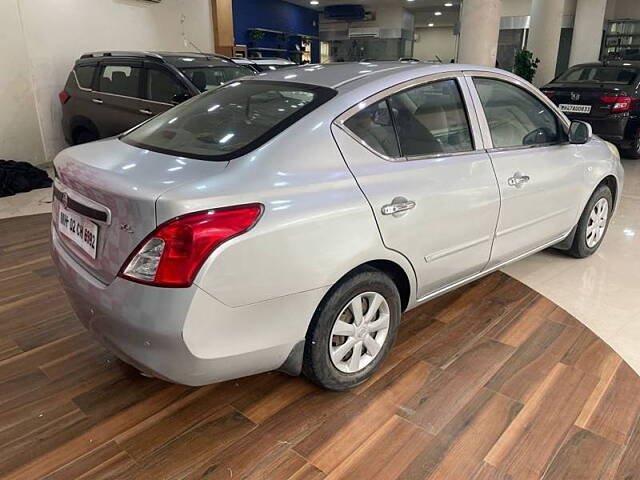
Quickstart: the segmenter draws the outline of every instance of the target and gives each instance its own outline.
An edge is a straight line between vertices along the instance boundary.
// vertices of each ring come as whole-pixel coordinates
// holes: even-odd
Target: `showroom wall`
[[[456,57],[457,38],[454,34],[454,27],[434,27],[432,28],[418,28],[415,30],[416,38],[414,49],[413,57],[422,60],[436,60],[438,56],[445,64]]]
[[[318,37],[319,21],[319,12],[280,0],[233,0],[234,35],[236,44],[247,45],[252,41],[249,35],[249,28],[261,28],[313,36]],[[312,62],[319,62],[319,43],[316,39],[312,44]],[[279,52],[276,56],[286,56],[285,52]]]
[[[36,105],[29,65],[26,46],[16,2],[0,3],[0,65],[2,72],[0,76],[0,90],[3,94],[3,104],[0,110],[0,159],[28,160],[37,163],[43,162],[45,157],[36,110]]]
[[[0,111],[0,127],[3,134],[0,140],[0,158],[12,158],[40,163],[51,160],[66,145],[60,128],[61,110],[56,94],[63,88],[75,58],[88,51],[115,50],[161,50],[194,51],[188,40],[204,51],[213,51],[213,32],[209,0],[163,0],[160,4],[136,0],[40,0],[2,0],[0,4],[0,39],[4,40],[0,47],[0,63],[3,73],[0,77],[0,88],[10,88],[11,95],[4,95],[5,104]],[[33,113],[37,112],[37,124],[34,124]]]

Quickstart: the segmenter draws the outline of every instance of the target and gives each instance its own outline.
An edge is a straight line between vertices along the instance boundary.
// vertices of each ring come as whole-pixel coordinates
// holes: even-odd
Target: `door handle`
[[[530,177],[519,172],[516,172],[512,177],[508,178],[508,182],[507,180],[508,185],[517,188],[522,188],[526,183],[530,181]]]
[[[139,112],[146,115],[153,115],[153,112],[151,110],[145,109],[140,109]]]
[[[399,216],[398,214],[402,214],[402,213],[414,208],[416,205],[416,203],[403,197],[396,197],[391,203],[383,206],[380,212],[384,215],[388,215]]]
[[[93,103],[101,105],[102,103],[103,105],[103,100],[97,98],[93,98],[92,101]]]

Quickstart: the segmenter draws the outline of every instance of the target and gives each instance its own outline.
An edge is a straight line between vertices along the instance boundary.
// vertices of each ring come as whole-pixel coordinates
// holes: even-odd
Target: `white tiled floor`
[[[625,185],[622,200],[617,215],[612,221],[603,245],[596,254],[587,259],[577,260],[553,250],[548,250],[506,267],[504,271],[552,300],[581,321],[615,349],[636,371],[640,374],[640,160],[625,160]],[[0,199],[0,218],[49,212],[51,208],[52,189],[43,189]]]
[[[555,250],[548,250],[506,267],[503,271],[516,278],[555,302],[582,322],[616,350],[636,371],[640,374],[640,160],[623,160],[625,171],[625,184],[621,203],[600,249],[591,257],[581,260],[570,258]]]

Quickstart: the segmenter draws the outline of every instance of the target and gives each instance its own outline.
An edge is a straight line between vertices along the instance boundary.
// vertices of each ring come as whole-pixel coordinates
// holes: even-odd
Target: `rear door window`
[[[249,80],[234,82],[198,96],[146,122],[122,138],[124,142],[143,148],[170,154],[210,160],[226,160],[245,154],[261,145],[337,94],[334,89],[294,83]]]
[[[88,89],[91,89],[95,72],[98,65],[80,65],[76,66],[74,70],[80,87]]]
[[[394,95],[388,100],[394,115],[402,156],[409,157],[458,153],[472,151],[473,145],[470,128],[461,94],[456,80],[452,79],[432,82]]]
[[[175,76],[166,71],[155,68],[149,68],[147,71],[147,77],[145,89],[146,98],[152,101],[171,104],[175,96],[188,94],[186,87],[177,80]]]
[[[379,153],[388,157],[395,158],[400,156],[398,142],[387,101],[383,100],[360,111],[351,117],[345,122],[345,126],[362,142],[368,147]]]
[[[98,83],[98,90],[102,92],[131,97],[139,97],[140,83],[142,67],[133,65],[124,65],[109,64],[102,67]]]

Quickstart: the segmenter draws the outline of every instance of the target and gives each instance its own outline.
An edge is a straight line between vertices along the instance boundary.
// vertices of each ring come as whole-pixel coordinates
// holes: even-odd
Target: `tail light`
[[[212,252],[222,243],[251,229],[259,219],[263,208],[261,204],[250,204],[195,213],[175,218],[161,225],[140,244],[125,263],[118,276],[137,282],[156,286],[180,288],[189,287],[203,264]]]
[[[61,91],[58,95],[59,100],[62,105],[63,105],[72,97],[65,91]]]
[[[606,95],[602,96],[600,100],[604,103],[611,106],[610,113],[620,113],[627,112],[631,110],[634,98],[628,96],[620,95]]]

